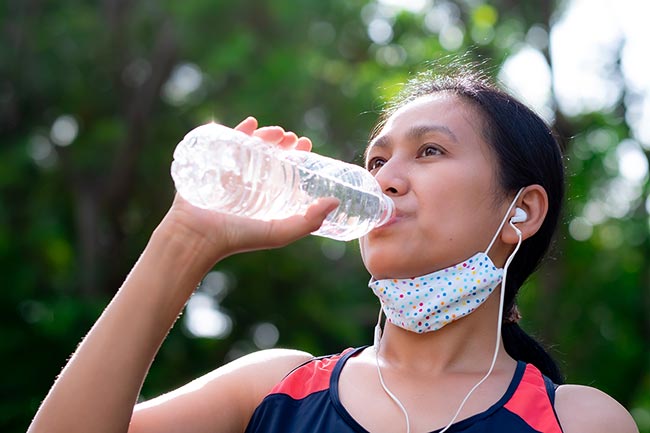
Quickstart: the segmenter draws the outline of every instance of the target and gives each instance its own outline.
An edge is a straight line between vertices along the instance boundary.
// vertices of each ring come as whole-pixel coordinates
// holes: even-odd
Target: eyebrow
[[[458,143],[459,141],[455,134],[446,126],[442,125],[431,124],[427,125],[414,126],[408,129],[405,135],[408,140],[417,140],[430,133],[441,133],[445,135],[454,142]],[[390,146],[391,139],[387,136],[381,136],[371,141],[364,153],[364,159],[367,159],[368,153],[371,148],[385,148]]]

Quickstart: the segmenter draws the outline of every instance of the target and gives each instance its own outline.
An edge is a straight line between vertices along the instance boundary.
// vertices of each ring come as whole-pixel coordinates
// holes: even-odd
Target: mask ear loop
[[[456,420],[467,401],[473,393],[491,374],[495,366],[501,341],[501,325],[503,313],[507,276],[507,272],[510,265],[521,245],[522,241],[522,232],[514,225],[512,221],[508,221],[512,209],[523,190],[522,187],[513,200],[509,208],[496,233],[485,252],[487,254],[500,233],[507,220],[509,224],[514,230],[518,237],[517,245],[504,264],[503,278],[502,278],[500,295],[499,310],[497,318],[497,333],[495,347],[490,367],[484,377],[478,382],[474,386],[467,394],[461,403],[455,414],[445,428],[438,432],[443,433],[447,431]]]
[[[410,422],[407,410],[406,409],[401,402],[389,389],[385,383],[383,377],[380,367],[378,354],[382,335],[381,325],[381,321],[383,309],[383,305],[380,305],[378,320],[374,332],[374,340],[375,362],[380,382],[381,385],[384,391],[400,409],[405,417],[406,427],[406,433],[410,433]]]
[[[522,192],[524,188],[521,188],[517,193],[510,205],[505,215],[500,224],[491,241],[488,246],[484,252],[486,254],[488,254],[496,240],[499,236],[503,227],[508,220],[510,215],[510,213],[515,206],[518,199]],[[516,233],[518,230],[510,221],[510,225],[515,229]]]

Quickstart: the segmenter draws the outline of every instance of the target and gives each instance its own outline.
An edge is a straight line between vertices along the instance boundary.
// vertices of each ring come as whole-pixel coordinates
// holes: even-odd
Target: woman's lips
[[[372,230],[372,232],[379,231],[394,225],[400,222],[408,217],[408,214],[405,213],[399,210],[396,210],[395,214],[384,224]]]

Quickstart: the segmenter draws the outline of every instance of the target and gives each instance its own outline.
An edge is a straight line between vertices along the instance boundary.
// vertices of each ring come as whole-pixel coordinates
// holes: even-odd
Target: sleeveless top
[[[276,385],[255,410],[244,433],[368,433],[347,411],[340,402],[338,391],[338,382],[342,368],[347,360],[365,348],[348,349],[340,354],[312,359],[293,370],[281,382]],[[556,386],[533,365],[519,361],[513,378],[505,394],[493,405],[485,411],[454,423],[447,432],[480,433],[504,432],[513,433],[563,433],[553,407]]]

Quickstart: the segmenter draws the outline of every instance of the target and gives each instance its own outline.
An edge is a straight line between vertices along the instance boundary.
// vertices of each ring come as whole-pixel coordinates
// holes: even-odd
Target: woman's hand
[[[204,255],[212,264],[222,258],[235,253],[283,246],[305,236],[318,229],[327,215],[339,204],[334,198],[321,199],[308,208],[305,215],[295,215],[281,220],[263,221],[223,214],[218,212],[194,207],[177,194],[170,210],[157,230],[166,231],[168,235],[189,236],[188,241],[200,246]],[[305,137],[298,137],[294,132],[286,132],[281,127],[275,126],[258,128],[257,119],[249,117],[234,128],[242,132],[259,137],[270,143],[286,149],[311,150],[311,141]]]

